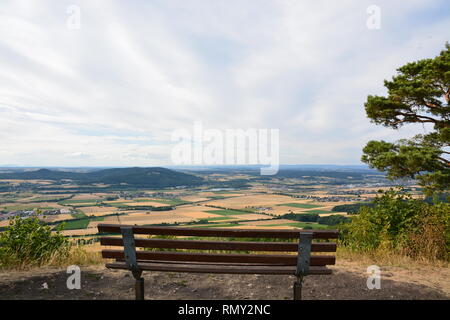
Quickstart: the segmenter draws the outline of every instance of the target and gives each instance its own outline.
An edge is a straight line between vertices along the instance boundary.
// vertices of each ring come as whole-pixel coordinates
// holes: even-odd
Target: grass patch
[[[71,214],[72,217],[76,219],[79,219],[87,217],[85,213],[83,212],[78,211],[80,212]]]
[[[207,218],[208,221],[213,221],[224,220],[228,220],[233,218],[226,216],[220,216],[222,217],[217,217]]]
[[[312,210],[309,210],[302,212],[306,214],[312,213],[319,214],[323,214],[334,213],[336,212],[325,210],[316,209]]]
[[[90,222],[93,221],[103,221],[104,217],[85,217],[87,218],[83,218],[75,220],[71,220],[64,222],[64,224],[62,230],[69,230],[82,229],[86,229]]]
[[[154,198],[156,199],[151,199],[147,201],[152,201],[162,203],[169,205],[176,205],[187,204],[191,203],[191,202],[179,199],[164,199]]]
[[[356,251],[343,245],[338,243],[336,255],[337,261],[343,260],[352,261],[352,262],[356,261],[361,264],[369,266],[370,265],[380,265],[406,268],[410,270],[416,267],[427,267],[450,268],[450,262],[443,260],[422,258],[413,258],[384,248],[382,249],[362,251]]]
[[[249,212],[248,212],[237,210],[223,209],[225,210],[214,210],[206,211],[206,212],[220,215],[224,216],[235,215],[249,214]]]

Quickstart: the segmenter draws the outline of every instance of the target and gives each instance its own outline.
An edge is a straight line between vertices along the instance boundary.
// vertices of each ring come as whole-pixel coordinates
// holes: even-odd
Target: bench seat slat
[[[138,266],[143,270],[154,271],[177,272],[202,273],[238,274],[259,274],[282,275],[294,275],[296,270],[295,266],[277,266],[269,265],[251,266],[245,265],[241,266],[237,265],[208,265],[184,264],[142,263]],[[332,270],[325,267],[310,267],[308,275],[322,275],[331,274]],[[117,269],[127,269],[126,263],[121,262],[106,263],[106,268]]]
[[[227,241],[214,241],[192,240],[153,239],[142,239],[136,238],[135,243],[136,247],[151,248],[180,249],[216,250],[231,250],[254,251],[267,251],[290,252],[298,252],[298,243],[274,242],[260,242]],[[312,243],[311,252],[336,252],[336,243],[330,243]],[[123,239],[115,237],[104,237],[100,238],[100,245],[119,246],[123,246]]]
[[[227,266],[225,265],[247,266],[267,266],[270,264],[264,263],[241,263],[219,262],[204,262],[182,261],[174,261],[152,260],[137,260],[138,264],[144,263],[155,263],[162,264],[160,263],[169,264],[185,264],[206,265],[220,265]],[[270,266],[286,266],[285,264],[279,263],[271,263]],[[123,259],[116,259],[116,262],[125,262],[125,260]]]
[[[181,252],[137,251],[136,256],[138,260],[157,260],[180,261],[214,262],[256,263],[279,264],[297,266],[297,255],[274,255],[240,254],[223,254],[199,253]],[[310,266],[329,265],[335,263],[335,256],[319,255],[312,255],[310,259]],[[102,258],[124,259],[124,250],[102,250]]]
[[[120,227],[132,227],[135,234],[160,235],[188,236],[221,237],[262,238],[270,238],[299,239],[300,232],[295,230],[277,229],[264,230],[260,229],[242,229],[220,228],[197,228],[175,227],[134,226],[130,225],[104,224],[99,224],[98,227],[99,232],[108,233],[121,233]],[[313,239],[336,239],[338,236],[338,230],[301,230],[304,231],[313,233]]]

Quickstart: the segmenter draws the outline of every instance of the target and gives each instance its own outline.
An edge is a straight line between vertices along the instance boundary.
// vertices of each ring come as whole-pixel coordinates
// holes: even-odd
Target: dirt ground
[[[367,276],[365,267],[351,262],[342,261],[339,265],[333,267],[334,273],[330,276],[308,276],[304,282],[303,299],[369,299],[450,299],[450,274],[448,268],[420,269],[413,270],[397,267],[382,267],[381,280],[381,289],[368,290],[366,283]],[[272,299],[292,299],[292,285],[295,279],[289,276],[199,274],[151,272],[145,272],[145,299],[203,300],[214,299],[247,300]],[[16,272],[0,273],[0,300],[23,299],[73,299],[82,300],[109,299],[134,299],[134,282],[130,272],[119,270],[108,270],[101,266],[81,267],[81,289],[68,290],[66,284],[68,276],[65,269],[42,269],[24,272]]]

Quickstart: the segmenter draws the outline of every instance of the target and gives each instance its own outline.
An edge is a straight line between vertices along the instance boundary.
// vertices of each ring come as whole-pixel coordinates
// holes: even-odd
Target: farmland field
[[[302,208],[307,209],[320,207],[320,205],[316,205],[307,203],[287,203],[285,204],[279,204],[276,206],[282,206],[298,208]]]
[[[281,218],[287,214],[317,214],[321,217],[336,215],[348,215],[344,212],[331,211],[337,205],[357,203],[355,201],[369,201],[376,189],[374,186],[355,187],[353,179],[351,187],[347,188],[343,185],[315,183],[303,177],[282,179],[275,177],[266,179],[263,183],[251,175],[228,172],[197,172],[211,181],[226,183],[238,178],[248,182],[247,186],[227,188],[210,188],[206,187],[184,188],[171,188],[116,190],[106,184],[81,185],[74,183],[55,184],[50,180],[0,180],[5,185],[10,185],[13,191],[0,193],[0,231],[9,224],[8,219],[17,215],[25,217],[35,215],[38,207],[43,214],[38,218],[54,228],[63,223],[64,227],[62,234],[68,237],[84,237],[95,240],[97,236],[97,224],[102,223],[137,225],[162,225],[175,226],[238,228],[258,228],[285,229],[294,228],[319,229],[333,227],[317,223],[303,222]],[[25,184],[24,188],[20,191],[21,184]],[[380,180],[375,175],[378,185]]]

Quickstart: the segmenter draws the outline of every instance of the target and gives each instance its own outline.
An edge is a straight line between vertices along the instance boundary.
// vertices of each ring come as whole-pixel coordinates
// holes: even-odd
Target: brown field
[[[4,203],[0,205],[0,208],[12,207],[19,206],[27,207],[32,208],[42,208],[49,207],[57,209],[64,208],[64,206],[60,205],[55,202],[38,202],[34,203],[32,202],[28,203],[24,203],[18,202],[14,203],[10,202],[11,203]]]
[[[118,208],[114,207],[106,207],[92,206],[90,207],[80,207],[79,209],[83,212],[88,216],[101,216],[114,213],[118,211]]]
[[[47,185],[53,184],[54,182],[50,180],[29,180],[11,179],[3,179],[0,181],[4,182],[8,182],[12,184],[27,183],[31,183]]]
[[[211,205],[239,209],[243,209],[248,206],[272,206],[277,204],[288,203],[292,203],[294,202],[299,203],[303,203],[308,202],[295,199],[287,196],[277,195],[263,194],[265,195],[248,195],[223,199],[213,200],[207,204]]]
[[[328,216],[333,215],[341,215],[345,216],[349,215],[345,212],[331,212],[333,213],[329,213],[319,214],[320,217]]]
[[[160,202],[148,200],[149,201],[141,202],[126,202],[125,205],[132,206],[146,206],[161,207],[166,206],[168,205]]]
[[[57,215],[49,215],[42,219],[43,221],[48,222],[54,222],[59,221],[72,219],[73,218],[71,214],[61,214]]]
[[[97,234],[98,231],[97,228],[87,228],[85,229],[67,230],[65,230],[61,231],[61,234],[65,236],[85,235],[93,234]]]
[[[205,201],[209,200],[209,198],[196,195],[192,195],[188,196],[184,196],[180,197],[181,200],[186,201],[192,202]]]
[[[9,225],[9,220],[1,220],[0,223],[0,227],[5,227]]]
[[[135,213],[126,215],[118,216],[120,217],[114,216],[108,217],[104,219],[104,223],[111,223],[132,224],[136,224],[140,225],[147,224],[157,224],[161,223],[186,222],[194,220],[194,219],[184,216],[173,213],[173,210],[168,212],[162,212],[140,213]]]
[[[262,229],[260,228],[269,229],[295,229],[295,227],[287,226],[264,226],[252,224],[253,225],[246,225],[245,228],[248,229]],[[235,229],[242,228],[241,224],[236,226],[234,226],[228,227]]]
[[[69,200],[101,200],[104,199],[100,196],[96,194],[77,194],[71,199]]]
[[[273,219],[273,217],[261,214],[253,214],[252,213],[248,214],[236,215],[231,215],[227,217],[239,220],[248,220],[267,219]],[[255,223],[257,223],[256,221]]]

